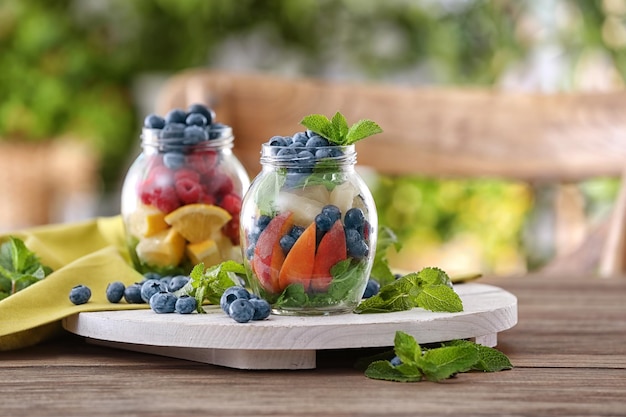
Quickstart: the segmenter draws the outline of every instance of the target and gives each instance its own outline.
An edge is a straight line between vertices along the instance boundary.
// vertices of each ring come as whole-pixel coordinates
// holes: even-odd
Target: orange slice
[[[165,222],[172,226],[172,228],[182,235],[189,243],[199,243],[208,240],[226,224],[231,220],[231,215],[225,210],[218,206],[206,204],[190,204],[178,208],[165,216]]]

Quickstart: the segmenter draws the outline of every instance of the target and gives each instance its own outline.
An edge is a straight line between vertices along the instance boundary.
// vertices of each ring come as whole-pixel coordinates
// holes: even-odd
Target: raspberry
[[[175,186],[176,193],[178,197],[185,204],[190,204],[198,202],[203,192],[202,188],[198,182],[194,182],[191,178],[182,178],[176,181]]]
[[[241,211],[242,200],[238,195],[231,193],[224,196],[221,202],[221,207],[230,213],[232,217],[237,217]]]
[[[216,199],[211,194],[207,194],[205,190],[203,188],[203,191],[200,196],[198,200],[198,203],[208,204],[213,205],[216,203]]]
[[[164,213],[168,213],[178,208],[181,204],[174,187],[171,186],[155,189],[152,204]]]
[[[177,181],[184,178],[192,180],[194,182],[199,183],[200,181],[200,174],[197,172],[191,169],[187,168],[181,168],[174,173],[174,177],[175,181]]]
[[[223,226],[222,230],[223,234],[230,238],[234,245],[240,245],[240,236],[239,232],[240,224],[238,217],[233,217],[227,224]]]
[[[216,152],[212,150],[205,150],[200,152],[195,152],[189,155],[188,156],[188,162],[191,167],[198,172],[202,174],[209,174],[217,164],[218,156]]]
[[[210,174],[203,176],[203,184],[205,185],[207,193],[216,196],[223,196],[233,191],[234,187],[233,183],[231,178],[222,172],[218,170],[212,170]]]

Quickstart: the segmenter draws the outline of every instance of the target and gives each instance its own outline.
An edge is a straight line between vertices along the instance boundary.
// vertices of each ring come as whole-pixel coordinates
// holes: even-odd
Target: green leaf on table
[[[446,285],[451,287],[452,285],[451,281],[448,275],[442,269],[435,267],[426,267],[418,272],[419,277],[422,281],[424,285]]]
[[[421,381],[422,377],[421,374],[412,375],[408,374],[405,374],[392,365],[389,361],[376,361],[371,363],[365,371],[366,376],[372,379],[400,382],[416,382]]]
[[[441,381],[451,377],[455,374],[474,370],[489,371],[498,371],[513,368],[506,356],[497,350],[464,340],[456,340],[442,344],[441,346],[424,350],[412,336],[401,331],[397,331],[394,340],[394,351],[397,357],[401,362],[396,367],[388,360],[378,360],[371,362],[365,371],[365,375],[370,378],[383,380],[403,382],[416,382],[424,379],[435,382]]]
[[[52,272],[52,269],[42,264],[36,254],[28,249],[25,244],[21,239],[11,236],[8,240],[0,245],[0,299],[4,298],[33,284],[43,279]]]
[[[244,275],[246,272],[243,264],[229,260],[205,269],[204,263],[197,264],[190,273],[190,280],[181,290],[177,291],[177,295],[184,294],[192,296],[197,300],[197,312],[204,313],[202,306],[205,301],[215,305],[219,305],[222,294],[229,288],[236,285],[240,285],[237,275]]]
[[[425,309],[436,312],[459,312],[463,311],[463,306],[462,301],[456,292],[451,288],[445,285],[428,285],[422,289],[422,291],[416,296],[416,305]]]
[[[495,372],[514,368],[508,357],[497,349],[479,344],[474,343],[466,340],[455,340],[444,344],[448,346],[453,346],[474,345],[478,351],[479,359],[473,366],[472,370],[487,372]]]

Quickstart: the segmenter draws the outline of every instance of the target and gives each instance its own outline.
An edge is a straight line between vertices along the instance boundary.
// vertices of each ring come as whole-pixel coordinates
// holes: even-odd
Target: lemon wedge
[[[231,220],[231,215],[225,210],[218,206],[206,204],[190,204],[178,208],[165,216],[164,220],[168,224],[181,235],[190,243],[199,243],[210,239],[213,234],[217,232],[227,223]]]
[[[140,205],[131,215],[128,223],[130,227],[130,233],[133,235],[141,238],[153,236],[157,233],[169,228],[169,225],[164,221],[165,213],[150,205]]]
[[[197,243],[191,243],[187,245],[186,250],[188,257],[194,264],[203,263],[207,267],[219,264],[223,260],[217,242],[211,239]]]
[[[136,247],[136,252],[141,261],[148,264],[158,266],[165,266],[178,265],[181,261],[183,257],[186,243],[183,237],[176,231],[172,228],[168,228],[149,237],[140,240]]]

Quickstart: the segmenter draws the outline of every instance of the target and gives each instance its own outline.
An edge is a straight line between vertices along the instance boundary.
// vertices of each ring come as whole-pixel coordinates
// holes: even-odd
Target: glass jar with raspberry
[[[188,273],[194,265],[203,262],[207,267],[230,259],[240,261],[239,220],[242,198],[250,183],[245,170],[232,151],[234,138],[231,127],[215,122],[215,112],[203,105],[191,105],[187,110],[173,109],[163,117],[153,114],[145,118],[141,138],[142,151],[129,169],[122,188],[121,211],[126,231],[127,241],[135,267],[142,273],[155,272],[164,275]]]

